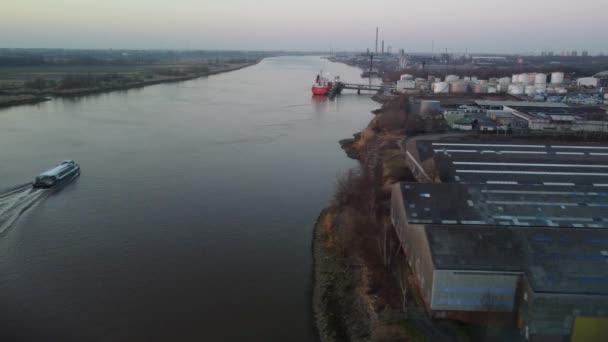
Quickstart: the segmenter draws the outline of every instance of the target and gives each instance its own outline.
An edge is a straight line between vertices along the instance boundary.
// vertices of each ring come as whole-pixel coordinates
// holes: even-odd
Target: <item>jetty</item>
[[[395,85],[382,85],[362,84],[348,83],[340,82],[336,82],[330,90],[328,94],[331,97],[341,94],[342,90],[347,89],[352,90],[356,90],[359,95],[363,89],[363,91],[373,91],[381,93],[386,92],[391,92],[395,90]]]

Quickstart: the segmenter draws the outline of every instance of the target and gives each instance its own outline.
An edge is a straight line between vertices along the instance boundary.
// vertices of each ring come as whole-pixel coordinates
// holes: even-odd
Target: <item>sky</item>
[[[608,53],[608,41],[602,28],[608,8],[608,0],[557,1],[553,0],[459,0],[370,0],[366,1],[346,0],[81,0],[4,0],[0,10],[0,47],[21,48],[182,49],[277,50],[325,51],[331,48],[336,51],[361,51],[374,48],[376,26],[380,27],[380,39],[395,50],[402,48],[409,52],[428,52],[432,51],[513,53],[572,50]]]

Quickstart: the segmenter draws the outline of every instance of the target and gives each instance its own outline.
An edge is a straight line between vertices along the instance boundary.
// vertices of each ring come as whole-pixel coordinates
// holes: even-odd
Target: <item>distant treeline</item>
[[[76,65],[128,65],[173,63],[186,61],[203,62],[242,63],[254,61],[264,57],[275,55],[277,53],[232,51],[185,51],[137,50],[74,50],[52,49],[0,49],[0,67],[7,66],[53,66]]]

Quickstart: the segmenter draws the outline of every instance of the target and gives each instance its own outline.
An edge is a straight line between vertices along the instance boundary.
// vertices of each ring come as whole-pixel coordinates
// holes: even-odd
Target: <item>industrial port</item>
[[[509,341],[608,341],[608,229],[607,198],[608,168],[608,58],[570,51],[557,54],[545,51],[536,56],[419,54],[391,53],[383,50],[355,55],[332,55],[329,59],[359,66],[370,78],[377,74],[382,84],[374,98],[383,104],[368,127],[343,146],[349,155],[359,158],[363,168],[368,167],[386,195],[381,201],[390,201],[390,222],[400,250],[399,258],[408,265],[414,293],[413,308],[420,309],[434,322],[457,321],[473,326],[498,326],[490,340]],[[386,178],[398,158],[411,176]]]

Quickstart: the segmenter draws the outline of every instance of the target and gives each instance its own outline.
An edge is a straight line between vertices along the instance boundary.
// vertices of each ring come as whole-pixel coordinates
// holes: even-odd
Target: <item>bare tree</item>
[[[406,299],[408,286],[407,277],[407,272],[405,263],[402,261],[397,263],[397,274],[401,293],[402,297],[401,308],[403,313],[404,312],[405,313],[407,309],[406,304]]]

